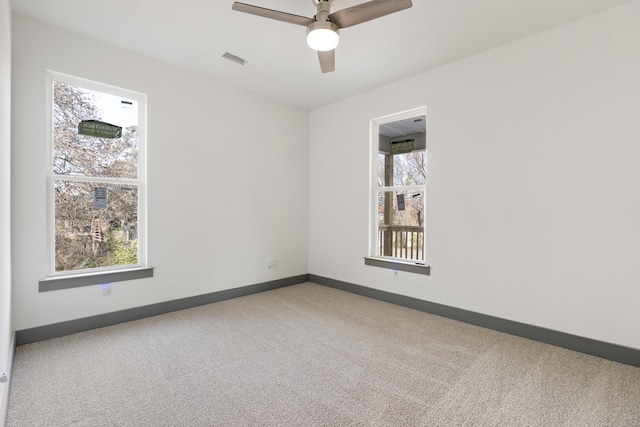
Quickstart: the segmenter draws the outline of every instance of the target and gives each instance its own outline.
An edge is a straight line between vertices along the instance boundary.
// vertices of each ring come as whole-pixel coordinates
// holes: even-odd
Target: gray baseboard
[[[17,331],[15,335],[15,345],[21,345],[130,321],[230,299],[297,284],[309,281],[318,284],[452,319],[548,344],[634,366],[640,367],[640,350],[569,334],[444,305],[362,286],[312,274],[306,274],[277,280],[171,301],[140,307],[39,327]]]
[[[149,317],[221,301],[297,284],[307,282],[309,276],[305,274],[272,281],[186,298],[143,306],[105,314],[28,329],[16,331],[16,344],[21,345],[72,334],[76,333]]]
[[[402,306],[502,332],[575,351],[630,365],[640,367],[640,350],[569,334],[513,321],[435,303],[349,283],[316,275],[310,274],[308,280],[315,283]]]

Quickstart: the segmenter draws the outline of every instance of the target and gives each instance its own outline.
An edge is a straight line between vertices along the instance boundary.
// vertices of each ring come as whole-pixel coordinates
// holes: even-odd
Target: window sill
[[[430,275],[430,266],[413,262],[407,262],[403,261],[379,258],[365,257],[365,265],[373,266],[383,268],[425,275]]]
[[[153,267],[144,267],[132,269],[109,271],[104,271],[80,275],[59,276],[46,278],[39,281],[39,292],[44,292],[65,289],[102,284],[153,277]]]

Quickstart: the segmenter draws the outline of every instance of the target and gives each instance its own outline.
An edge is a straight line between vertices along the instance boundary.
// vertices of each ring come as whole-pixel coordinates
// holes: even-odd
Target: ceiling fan
[[[307,44],[318,53],[322,73],[327,73],[335,70],[335,49],[339,42],[339,30],[403,10],[412,7],[412,0],[374,0],[331,13],[330,8],[335,0],[311,0],[317,9],[316,15],[312,18],[292,14],[238,2],[234,2],[232,8],[234,10],[307,27]]]

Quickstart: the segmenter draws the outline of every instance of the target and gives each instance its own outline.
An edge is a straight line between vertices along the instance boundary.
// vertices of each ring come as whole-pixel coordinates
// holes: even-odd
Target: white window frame
[[[368,255],[365,259],[365,264],[385,268],[429,275],[430,268],[427,264],[427,241],[426,226],[427,184],[421,185],[389,186],[379,185],[379,137],[381,125],[419,116],[427,116],[427,106],[423,106],[373,119],[370,122],[370,161],[369,224]],[[378,196],[380,192],[393,191],[412,191],[424,191],[423,206],[423,212],[425,212],[425,221],[423,227],[423,252],[424,260],[418,261],[380,255],[378,253],[378,223],[379,219],[378,206]]]
[[[147,188],[146,165],[147,131],[146,118],[147,99],[146,94],[54,71],[47,70],[47,90],[46,94],[47,134],[46,166],[47,188],[47,214],[49,269],[47,278],[40,280],[40,292],[121,281],[153,276],[153,269],[147,266],[147,205],[146,200]],[[53,128],[54,82],[59,82],[132,100],[138,101],[138,170],[136,178],[117,178],[94,176],[57,175],[53,171]],[[138,264],[122,265],[65,271],[55,271],[55,196],[54,184],[57,179],[79,182],[92,182],[136,185],[138,190],[138,222],[137,227],[138,249]]]

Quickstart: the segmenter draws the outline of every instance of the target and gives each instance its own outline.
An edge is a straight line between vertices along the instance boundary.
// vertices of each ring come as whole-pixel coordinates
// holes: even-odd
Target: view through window
[[[144,219],[141,208],[144,192],[143,148],[144,134],[144,95],[51,72],[51,141],[50,200],[52,259],[52,273],[140,266],[144,258]]]
[[[374,172],[373,195],[372,232],[370,256],[418,262],[425,262],[425,197],[427,177],[426,124],[426,109],[422,108],[373,121],[373,150],[375,154],[373,168]]]

